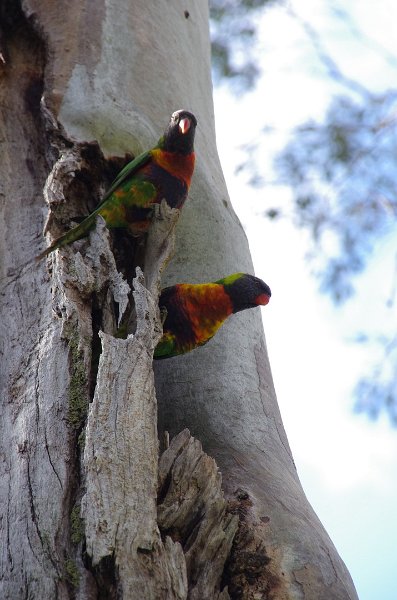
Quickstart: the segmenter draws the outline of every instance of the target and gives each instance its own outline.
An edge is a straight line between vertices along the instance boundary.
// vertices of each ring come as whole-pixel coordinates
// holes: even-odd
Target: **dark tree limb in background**
[[[4,63],[0,82],[2,146],[1,279],[1,507],[5,507],[0,525],[0,596],[14,600],[25,598],[93,599],[98,598],[256,598],[355,599],[356,594],[348,572],[302,492],[279,415],[258,311],[235,316],[206,348],[179,359],[164,361],[156,370],[156,392],[160,408],[159,430],[179,434],[160,459],[160,493],[156,518],[157,486],[157,423],[151,353],[161,332],[157,307],[158,278],[172,245],[172,221],[159,211],[143,265],[147,286],[138,271],[135,290],[137,328],[134,336],[122,341],[112,336],[130,295],[133,242],[107,232],[100,219],[90,237],[61,250],[39,265],[31,261],[43,248],[44,215],[49,211],[46,232],[51,239],[70,226],[71,220],[91,210],[126,157],[153,146],[173,110],[186,106],[198,116],[197,167],[191,195],[176,227],[176,254],[167,271],[167,282],[212,280],[236,271],[253,271],[247,241],[229,202],[216,150],[211,90],[207,3],[202,0],[188,8],[179,0],[168,1],[166,10],[142,0],[132,3],[123,0],[58,2],[26,0],[20,5],[10,1],[2,7]],[[225,497],[213,458],[221,470]],[[184,430],[189,427],[196,442]]]
[[[257,33],[258,23],[263,14],[264,9],[274,4],[276,0],[211,0],[209,4],[210,8],[210,24],[212,51],[212,59],[215,78],[231,85],[231,89],[241,93],[253,87],[260,73],[257,51]]]

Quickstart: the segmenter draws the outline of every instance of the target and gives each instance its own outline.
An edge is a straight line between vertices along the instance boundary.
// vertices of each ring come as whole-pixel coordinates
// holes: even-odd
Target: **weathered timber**
[[[227,512],[227,506],[221,487],[221,477],[214,460],[203,452],[200,442],[191,437],[188,430],[184,430],[171,441],[170,445],[161,456],[159,464],[159,491],[158,524],[162,533],[180,541],[186,560],[189,591],[188,600],[216,600],[220,597],[224,599],[228,598],[227,589],[220,590],[221,581],[238,523],[238,517]]]

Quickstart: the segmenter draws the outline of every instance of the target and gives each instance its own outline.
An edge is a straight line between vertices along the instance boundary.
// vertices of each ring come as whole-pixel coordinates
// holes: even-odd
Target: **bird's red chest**
[[[183,181],[189,189],[194,169],[195,161],[195,156],[194,152],[188,155],[184,155],[173,152],[167,152],[160,149],[156,149],[152,151],[153,163],[173,176]]]
[[[201,343],[211,338],[229,315],[233,312],[232,304],[230,298],[225,292],[223,286],[216,284],[197,285],[181,284],[180,297],[184,310],[188,317],[189,321],[197,342]]]

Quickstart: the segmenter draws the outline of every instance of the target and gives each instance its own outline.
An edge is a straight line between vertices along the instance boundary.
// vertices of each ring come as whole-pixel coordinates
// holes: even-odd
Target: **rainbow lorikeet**
[[[143,235],[149,228],[154,204],[165,200],[171,208],[181,209],[187,196],[195,164],[194,139],[197,120],[193,114],[185,110],[178,110],[172,114],[167,128],[155,147],[137,157],[123,168],[110,187],[98,208],[79,224],[58,238],[36,258],[39,260],[55,250],[82,238],[95,226],[96,215],[101,215],[109,228],[123,227],[128,229],[133,236]]]
[[[188,352],[208,342],[215,334],[230,314],[260,305],[265,305],[270,301],[271,291],[268,285],[260,279],[252,275],[241,273],[237,273],[211,283],[197,284],[179,284],[163,289],[159,299],[159,308],[165,315],[163,326],[163,335],[154,352],[154,359],[160,359],[167,358]]]

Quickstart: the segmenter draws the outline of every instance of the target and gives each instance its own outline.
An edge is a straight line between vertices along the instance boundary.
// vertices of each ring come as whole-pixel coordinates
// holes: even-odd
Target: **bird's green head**
[[[194,140],[197,123],[197,119],[191,112],[184,110],[178,110],[173,113],[162,138],[160,139],[159,144],[162,150],[169,152],[177,152],[181,154],[187,155],[192,153],[194,149]]]
[[[269,302],[271,295],[271,291],[268,285],[262,280],[252,275],[241,273],[236,273],[220,280],[216,282],[224,285],[225,290],[231,299],[233,306],[233,312],[235,313],[245,309],[261,305],[265,305]]]

